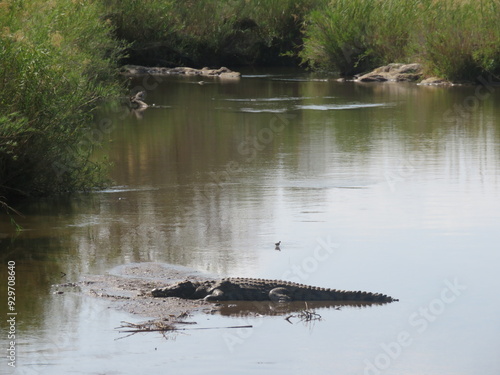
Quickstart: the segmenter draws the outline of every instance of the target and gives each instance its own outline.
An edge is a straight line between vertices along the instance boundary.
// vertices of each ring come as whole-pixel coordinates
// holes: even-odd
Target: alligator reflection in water
[[[279,316],[301,312],[305,310],[312,311],[319,309],[331,309],[340,310],[344,308],[355,309],[368,308],[377,305],[381,305],[385,303],[373,302],[333,301],[298,301],[286,303],[281,303],[270,301],[236,301],[238,302],[220,304],[217,311],[220,315],[227,316]]]

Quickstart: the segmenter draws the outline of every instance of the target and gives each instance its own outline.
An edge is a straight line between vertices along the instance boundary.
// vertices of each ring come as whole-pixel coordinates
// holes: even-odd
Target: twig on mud
[[[124,321],[121,321],[121,326],[114,328],[119,330],[120,333],[130,333],[123,337],[119,338],[116,340],[128,337],[140,332],[161,332],[163,336],[167,339],[166,334],[169,332],[175,331],[176,329],[173,323],[157,320],[155,321],[150,321],[142,323],[132,323]]]
[[[125,338],[140,332],[161,332],[166,339],[166,334],[170,332],[174,332],[192,330],[219,329],[251,328],[253,327],[252,325],[238,326],[216,327],[204,327],[182,328],[178,328],[174,325],[179,324],[197,324],[194,322],[183,322],[181,321],[167,322],[160,320],[155,320],[142,323],[132,323],[124,321],[121,321],[121,326],[114,328],[119,330],[120,333],[130,333],[126,336],[117,339]]]
[[[307,323],[313,321],[318,321],[322,320],[322,319],[321,315],[315,312],[308,309],[308,306],[306,301],[305,305],[305,309],[296,314],[292,314],[285,318],[285,320],[289,322],[291,324],[293,324],[291,320],[292,318],[296,318],[300,320],[299,321]]]
[[[121,333],[131,333],[146,332],[161,331],[165,332],[166,331],[172,331],[176,329],[172,323],[167,323],[163,321],[150,321],[143,323],[136,324],[124,321],[121,321],[121,326],[114,329],[119,329]]]

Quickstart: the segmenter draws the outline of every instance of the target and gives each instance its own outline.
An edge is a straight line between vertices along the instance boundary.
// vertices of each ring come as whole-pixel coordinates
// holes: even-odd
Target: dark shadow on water
[[[224,316],[256,316],[260,315],[267,316],[278,316],[300,312],[305,310],[326,309],[342,310],[345,309],[359,309],[382,305],[387,303],[359,302],[325,301],[300,301],[285,303],[266,301],[233,301],[235,302],[222,303],[217,312]]]

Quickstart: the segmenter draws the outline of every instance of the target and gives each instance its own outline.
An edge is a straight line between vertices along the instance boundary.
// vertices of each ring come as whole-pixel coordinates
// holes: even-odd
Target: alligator
[[[381,303],[395,302],[399,300],[383,294],[357,291],[348,291],[323,288],[285,281],[277,280],[246,278],[225,278],[220,280],[194,281],[187,280],[162,288],[157,288],[152,290],[153,297],[178,297],[186,299],[203,299],[207,301],[275,301],[280,302],[303,301],[347,301]]]

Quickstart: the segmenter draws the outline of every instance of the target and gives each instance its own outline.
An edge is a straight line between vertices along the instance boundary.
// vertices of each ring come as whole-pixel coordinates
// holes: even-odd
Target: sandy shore
[[[194,280],[216,278],[212,275],[206,274],[184,267],[155,263],[133,263],[111,269],[106,275],[87,275],[81,281],[54,285],[53,292],[59,294],[72,291],[78,291],[95,298],[108,300],[112,308],[152,319],[159,320],[177,321],[191,314],[199,312],[212,313],[218,310],[218,304],[197,300],[189,300],[173,298],[153,298],[150,293],[152,289],[165,286],[188,278]]]

